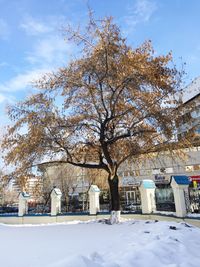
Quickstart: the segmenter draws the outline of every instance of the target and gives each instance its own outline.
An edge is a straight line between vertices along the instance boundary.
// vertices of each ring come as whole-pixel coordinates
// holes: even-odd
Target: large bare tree
[[[120,165],[129,158],[137,158],[142,155],[163,150],[172,150],[178,146],[178,142],[172,141],[175,133],[175,125],[174,120],[178,120],[180,112],[181,101],[179,97],[181,73],[174,67],[171,53],[164,55],[155,55],[150,40],[135,49],[128,45],[126,39],[122,37],[120,30],[110,17],[99,21],[91,19],[85,34],[81,34],[77,31],[68,30],[71,39],[81,44],[82,52],[78,59],[74,59],[65,67],[61,68],[55,73],[47,74],[35,84],[39,91],[24,101],[9,109],[10,118],[16,122],[10,127],[4,139],[3,147],[8,151],[5,159],[7,163],[16,164],[14,174],[19,180],[30,175],[33,167],[48,162],[63,164],[70,164],[84,168],[101,169],[107,172],[113,211],[118,211],[120,207],[118,189],[118,177],[117,172]]]

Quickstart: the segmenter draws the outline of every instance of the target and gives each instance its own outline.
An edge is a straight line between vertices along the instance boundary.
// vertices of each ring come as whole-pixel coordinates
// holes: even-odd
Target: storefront
[[[173,191],[170,185],[171,177],[170,175],[166,174],[156,174],[154,178],[156,187],[155,193],[156,207],[157,211],[170,211],[174,212],[175,211],[175,207]]]
[[[200,175],[197,175],[193,176],[189,176],[189,178],[191,182],[191,186],[189,187],[195,188],[199,188],[200,190]]]
[[[139,189],[140,182],[136,180],[136,178],[132,176],[126,176],[122,177],[119,189],[120,201],[122,210],[128,211],[139,212],[141,211],[141,201]]]
[[[189,178],[191,182],[189,188],[190,207],[190,211],[194,213],[200,213],[200,175],[196,175],[192,176],[189,176]]]

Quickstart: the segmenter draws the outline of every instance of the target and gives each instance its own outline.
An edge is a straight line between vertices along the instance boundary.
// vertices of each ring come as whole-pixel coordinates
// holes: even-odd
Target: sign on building
[[[157,174],[156,174],[154,178],[155,178],[155,183],[158,184],[166,184],[170,182],[170,176],[169,175]]]
[[[121,179],[122,186],[128,186],[135,185],[139,185],[139,181],[138,183],[135,178],[131,176],[126,176],[122,177],[122,181]]]

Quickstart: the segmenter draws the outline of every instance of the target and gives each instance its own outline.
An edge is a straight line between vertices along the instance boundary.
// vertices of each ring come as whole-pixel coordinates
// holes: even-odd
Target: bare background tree
[[[39,194],[44,198],[46,205],[50,200],[50,193],[53,187],[55,186],[61,189],[62,195],[63,205],[64,211],[70,211],[73,207],[72,208],[73,200],[73,196],[79,196],[77,200],[82,196],[82,210],[88,210],[88,192],[91,185],[94,184],[98,185],[100,188],[105,189],[107,188],[107,184],[105,172],[99,170],[91,169],[93,170],[87,169],[83,169],[79,167],[75,167],[69,164],[64,165],[55,164],[57,165],[42,165],[40,169],[42,173],[43,181],[43,185],[42,190]]]
[[[17,203],[18,199],[18,194],[17,192],[10,189],[9,186],[9,181],[6,179],[4,178],[6,177],[4,173],[1,170],[0,173],[0,206],[4,206],[9,205],[16,203]]]

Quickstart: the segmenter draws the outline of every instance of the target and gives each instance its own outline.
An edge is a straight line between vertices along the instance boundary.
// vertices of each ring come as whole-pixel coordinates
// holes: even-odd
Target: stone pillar
[[[189,182],[190,184],[188,177],[186,176],[172,176],[171,184],[172,190],[173,188],[174,197],[176,212],[176,216],[179,217],[185,217],[187,213],[185,197],[184,191],[186,191],[188,190]]]
[[[99,213],[100,208],[99,199],[100,189],[95,185],[91,185],[91,186],[89,190],[89,211],[90,215],[96,215],[98,211]]]
[[[139,188],[141,196],[142,213],[145,214],[151,213],[155,211],[156,210],[155,197],[155,188],[156,188],[155,184],[153,180],[143,180]]]
[[[55,216],[59,214],[61,211],[61,200],[62,194],[60,190],[61,189],[59,189],[55,187],[54,187],[51,192],[51,216]]]
[[[30,195],[25,192],[21,192],[19,195],[19,199],[18,212],[18,216],[23,216],[28,213],[28,200],[30,197]]]

